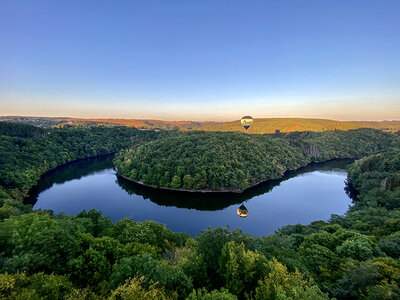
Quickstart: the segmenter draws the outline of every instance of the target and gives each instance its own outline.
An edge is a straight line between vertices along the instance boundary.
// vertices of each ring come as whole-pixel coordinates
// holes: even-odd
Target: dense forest
[[[339,158],[358,158],[392,147],[399,147],[400,143],[395,134],[386,133],[378,130],[365,128],[363,129],[343,131],[339,130],[324,132],[296,132],[283,135],[277,134],[279,136],[287,138],[297,145],[310,155],[313,160],[318,161],[322,161]]]
[[[121,127],[97,127],[49,128],[43,129],[25,124],[0,122],[0,191],[1,199],[0,217],[4,217],[19,211],[25,211],[26,207],[22,205],[22,199],[33,185],[35,185],[42,174],[47,171],[74,160],[116,152],[121,149],[146,141],[153,140],[166,135],[173,135],[173,131],[166,132],[142,131],[135,128]]]
[[[286,171],[296,169],[313,161],[324,161],[337,158],[358,158],[392,146],[399,145],[399,139],[393,134],[371,129],[360,129],[348,131],[316,132],[305,132],[271,136],[267,135],[251,135],[239,133],[219,132],[192,132],[167,139],[162,139],[147,143],[119,152],[116,156],[114,162],[119,173],[125,177],[151,186],[178,189],[228,191],[239,191],[263,181],[282,177]]]
[[[116,157],[114,161],[119,172],[126,177],[149,185],[175,188],[194,189],[227,190],[243,189],[262,180],[281,177],[286,170],[298,168],[308,162],[306,155],[298,147],[292,146],[288,140],[276,138],[259,136],[253,136],[237,133],[207,133],[199,132],[148,143],[120,152]]]
[[[328,132],[330,136],[311,133],[269,136],[257,136],[228,133],[197,134],[167,137],[172,133],[147,131],[118,127],[97,127],[53,129],[38,137],[22,137],[28,129],[19,132],[10,125],[10,131],[3,130],[0,139],[1,166],[0,277],[0,299],[328,299],[334,297],[338,299],[400,299],[400,261],[400,149],[397,136],[372,130],[359,130],[347,132]],[[152,221],[140,222],[124,219],[113,224],[109,218],[94,210],[73,216],[40,210],[32,211],[20,201],[41,173],[71,160],[113,152],[137,144],[134,148],[122,151],[121,157],[147,147],[153,151],[163,145],[169,150],[171,140],[178,149],[206,145],[208,138],[221,141],[209,150],[221,153],[237,144],[254,147],[236,149],[240,155],[246,155],[257,160],[265,154],[265,148],[270,147],[271,154],[265,160],[275,159],[280,166],[296,167],[295,158],[305,162],[343,156],[360,158],[349,167],[347,190],[354,198],[354,203],[345,216],[333,215],[328,222],[316,221],[308,225],[290,225],[267,237],[254,237],[237,230],[231,231],[226,228],[207,229],[193,239],[185,233],[175,233]],[[233,154],[224,158],[241,159]],[[279,153],[289,158],[276,157]]]

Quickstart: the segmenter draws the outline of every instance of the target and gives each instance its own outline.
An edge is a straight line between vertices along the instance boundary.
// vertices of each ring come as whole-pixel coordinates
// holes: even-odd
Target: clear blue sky
[[[26,115],[96,117],[151,118],[174,120],[232,120],[248,114],[257,117],[316,117],[336,119],[400,119],[400,0],[286,1],[183,0],[179,1],[39,1],[2,0],[0,4],[0,115]]]

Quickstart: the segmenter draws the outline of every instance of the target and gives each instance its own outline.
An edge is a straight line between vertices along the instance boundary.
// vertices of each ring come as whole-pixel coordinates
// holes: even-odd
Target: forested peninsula
[[[319,162],[341,158],[359,158],[392,147],[400,145],[398,137],[394,134],[372,129],[357,129],[359,130],[320,132],[308,132],[268,135],[251,135],[242,133],[222,132],[191,132],[167,139],[163,139],[142,144],[120,152],[116,155],[114,162],[119,174],[126,178],[146,185],[183,190],[200,191],[227,191],[238,192],[264,181],[282,177],[287,171],[297,169],[313,162]]]
[[[308,225],[289,225],[268,236],[256,237],[243,233],[238,229],[232,231],[226,228],[206,229],[194,239],[184,233],[174,233],[163,225],[152,221],[138,222],[127,218],[112,224],[109,218],[94,210],[81,212],[75,216],[53,213],[47,210],[35,210],[23,204],[23,197],[36,182],[42,173],[72,160],[124,150],[118,157],[121,163],[146,149],[157,151],[158,145],[171,149],[169,141],[174,141],[176,149],[183,149],[176,141],[196,140],[197,145],[207,144],[208,136],[202,134],[182,135],[178,132],[140,131],[134,128],[108,127],[37,128],[4,123],[0,125],[0,299],[281,299],[400,299],[400,262],[400,156],[399,137],[370,129],[342,132],[277,134],[273,136],[221,135],[213,132],[209,138],[226,141],[208,150],[216,151],[217,165],[221,161],[217,155],[237,144],[254,144],[254,148],[237,149],[240,156],[235,157],[239,162],[241,155],[249,155],[260,163],[266,147],[275,152],[266,156],[271,160],[276,158],[280,166],[295,167],[294,160],[315,161],[344,157],[361,158],[349,166],[347,188],[355,202],[344,216],[332,215],[329,221],[315,221]],[[274,175],[281,169],[260,165]],[[277,157],[286,151],[294,153],[286,160]],[[177,156],[177,168],[185,160]],[[253,166],[244,164],[245,169]],[[225,153],[224,160],[230,158]]]

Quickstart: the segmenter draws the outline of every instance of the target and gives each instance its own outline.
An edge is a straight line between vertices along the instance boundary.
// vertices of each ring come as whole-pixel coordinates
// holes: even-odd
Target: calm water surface
[[[117,175],[112,166],[112,157],[109,156],[75,162],[57,169],[43,176],[38,185],[32,189],[30,198],[25,201],[34,204],[34,209],[52,209],[55,213],[64,212],[75,215],[82,210],[96,209],[101,211],[114,222],[127,217],[137,221],[153,220],[167,225],[169,229],[179,232],[187,232],[192,235],[199,234],[203,229],[228,226],[232,229],[239,227],[244,231],[253,235],[262,236],[269,234],[283,226],[291,224],[307,224],[316,220],[328,220],[331,214],[343,215],[351,204],[351,200],[344,191],[346,175],[345,167],[350,161],[335,161],[306,167],[298,171],[290,173],[281,180],[272,181],[258,186],[242,194],[232,194],[228,193],[216,194],[180,193],[146,188],[127,181]],[[247,218],[241,218],[236,214],[237,208],[243,203],[247,208],[249,213]]]

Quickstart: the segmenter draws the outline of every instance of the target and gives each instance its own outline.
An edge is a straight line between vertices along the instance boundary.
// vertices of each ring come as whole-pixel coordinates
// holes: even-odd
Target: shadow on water
[[[162,190],[141,185],[130,181],[116,175],[116,180],[120,187],[129,194],[139,195],[159,205],[208,211],[219,210],[223,209],[235,204],[240,204],[254,197],[267,193],[282,182],[299,175],[317,170],[321,172],[327,171],[331,171],[336,169],[342,171],[353,160],[347,159],[329,161],[324,163],[313,163],[307,166],[294,171],[287,172],[283,178],[264,182],[248,189],[242,193],[230,193],[226,192],[216,193],[185,192],[181,191]],[[61,184],[73,180],[104,170],[113,168],[112,160],[114,155],[105,156],[76,161],[57,168],[43,175],[36,186],[31,189],[29,195],[25,200],[25,204],[35,204],[40,193],[50,188],[55,184]]]
[[[42,175],[37,185],[33,187],[29,192],[29,196],[24,199],[24,204],[35,204],[40,193],[46,190],[51,188],[55,184],[62,184],[68,181],[81,179],[81,178],[94,173],[107,169],[113,168],[112,159],[113,161],[114,154],[107,155],[84,159],[72,162],[62,166],[56,168]]]
[[[294,171],[289,171],[281,178],[264,182],[245,190],[243,193],[235,193],[225,192],[213,193],[189,192],[181,191],[163,190],[139,184],[128,180],[120,176],[117,176],[118,184],[130,195],[134,194],[139,195],[159,205],[166,206],[174,206],[180,208],[186,208],[209,211],[216,210],[220,210],[235,204],[239,204],[258,196],[269,192],[275,187],[279,186],[282,182],[302,174],[319,170],[320,172],[336,170],[341,171],[354,160],[348,159],[339,159],[321,163],[313,163],[307,166]]]

